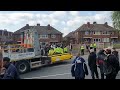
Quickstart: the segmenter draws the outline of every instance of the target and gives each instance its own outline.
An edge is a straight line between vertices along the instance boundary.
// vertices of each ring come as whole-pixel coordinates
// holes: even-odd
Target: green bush
[[[113,47],[119,49],[120,48],[120,44],[114,44]]]

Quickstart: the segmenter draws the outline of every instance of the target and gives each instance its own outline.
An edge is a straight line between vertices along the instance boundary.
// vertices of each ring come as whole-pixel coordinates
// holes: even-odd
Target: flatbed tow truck
[[[11,61],[16,67],[19,72],[19,73],[23,74],[21,73],[27,73],[25,72],[31,71],[31,69],[43,66],[48,65],[59,62],[67,60],[69,60],[73,57],[72,54],[68,53],[59,54],[55,54],[50,56],[41,55],[41,50],[39,40],[38,34],[35,28],[31,28],[33,29],[24,30],[26,31],[21,32],[21,37],[22,43],[17,45],[16,44],[14,45],[7,45],[1,46],[2,58],[4,57],[8,57],[12,60]],[[0,70],[2,71],[1,75],[4,74],[4,69]],[[30,46],[26,48],[25,46],[28,46],[26,45]]]

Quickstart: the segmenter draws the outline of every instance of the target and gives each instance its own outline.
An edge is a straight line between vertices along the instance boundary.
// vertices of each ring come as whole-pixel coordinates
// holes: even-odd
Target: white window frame
[[[51,38],[56,38],[56,35],[52,34],[54,35],[51,35]]]
[[[92,34],[96,35],[100,35],[102,33],[99,31],[94,31],[94,33]]]
[[[106,38],[107,42],[111,41],[109,39],[109,38]]]
[[[102,31],[102,35],[110,35],[109,31]]]
[[[101,38],[94,38],[93,41],[96,42],[101,42]],[[98,39],[98,41],[95,40]]]
[[[98,38],[98,41],[101,42],[101,38]]]
[[[40,38],[44,38],[42,39],[47,38],[48,38],[48,35],[40,35]]]
[[[110,42],[110,39],[108,38],[103,38],[102,41],[105,42]]]
[[[115,35],[115,32],[110,32],[111,35]]]

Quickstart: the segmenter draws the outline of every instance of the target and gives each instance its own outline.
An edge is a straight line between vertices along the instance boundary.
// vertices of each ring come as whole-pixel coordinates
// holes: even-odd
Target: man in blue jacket
[[[3,79],[20,79],[19,73],[18,72],[15,66],[11,63],[10,62],[10,58],[6,57],[4,57],[3,60],[3,67],[5,67],[5,69],[6,69],[4,74]]]
[[[75,76],[75,79],[85,79],[85,75],[88,75],[88,71],[87,66],[85,63],[85,61],[81,56],[80,58],[80,53],[78,53],[78,54],[75,59],[74,58],[73,64],[71,68],[71,73],[74,78]]]

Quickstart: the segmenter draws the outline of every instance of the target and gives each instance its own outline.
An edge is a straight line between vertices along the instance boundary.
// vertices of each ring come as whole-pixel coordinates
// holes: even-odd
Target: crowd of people
[[[95,42],[93,43],[84,45],[84,42],[83,45],[82,43],[80,47],[81,55],[84,55],[85,49],[85,45],[86,47],[87,52],[90,52],[90,49],[94,49],[95,53],[96,52],[96,48],[97,46]]]
[[[116,77],[120,69],[119,62],[119,56],[118,51],[114,48],[111,49],[111,48],[102,49],[98,51],[98,52],[97,54],[95,42],[93,47],[93,45],[89,45],[91,46],[87,48],[89,52],[88,59],[87,58],[88,62],[88,66],[86,62],[86,60],[80,55],[84,55],[84,53],[79,53],[81,52],[77,53],[77,54],[75,58],[72,63],[71,72],[72,76],[76,78],[74,79],[85,79],[86,75],[89,75],[88,68],[89,68],[92,80],[93,79],[116,79]],[[3,67],[6,69],[4,75],[2,79],[20,79],[20,76],[15,66],[10,62],[10,58],[6,57],[4,57],[3,60]],[[48,47],[45,52],[48,55],[59,54],[63,53],[67,53],[68,51],[67,47],[66,46],[58,45],[56,46],[50,46],[48,50]],[[97,68],[99,68],[100,72],[100,76],[99,77],[98,70]],[[80,47],[83,48],[79,50],[83,51],[85,50],[81,50],[85,47]],[[72,50],[72,46],[69,47],[71,47],[70,50]]]
[[[85,61],[84,58],[81,57],[80,53],[78,53],[78,54],[75,59],[74,59],[72,64],[73,64],[71,68],[71,73],[74,78],[75,76],[75,79],[85,79],[85,76],[88,75],[88,68],[89,67],[92,79],[115,79],[120,69],[119,62],[119,55],[115,48],[108,48],[99,50],[97,54],[96,49],[97,48],[90,47],[89,51],[88,62],[88,67],[87,66]],[[100,75],[99,77],[98,70],[97,68],[101,69],[100,70]]]
[[[47,56],[50,55],[48,56],[53,55],[66,53],[72,53],[72,45],[71,44],[67,46],[68,45],[58,44],[50,44],[52,45],[47,45],[43,48],[41,48],[42,54],[43,55]]]
[[[106,79],[115,79],[117,75],[120,68],[119,67],[119,55],[115,48],[108,48],[99,50],[97,54],[96,47],[97,47],[96,43],[92,43],[94,44],[86,45],[87,52],[88,51],[89,53],[87,61],[88,59],[88,67],[89,67],[92,79],[95,79],[95,77],[98,79],[100,79],[100,77],[98,73],[98,69],[97,68],[101,69],[100,70],[101,79],[105,79],[106,76]],[[76,57],[73,61],[73,64],[71,68],[71,72],[73,77],[75,77],[75,79],[84,79],[86,74],[87,75],[88,75],[88,71],[87,66],[85,62],[84,58],[80,57],[83,55],[84,55],[85,46],[82,44],[80,47],[80,51]],[[80,68],[81,67],[83,68]]]

